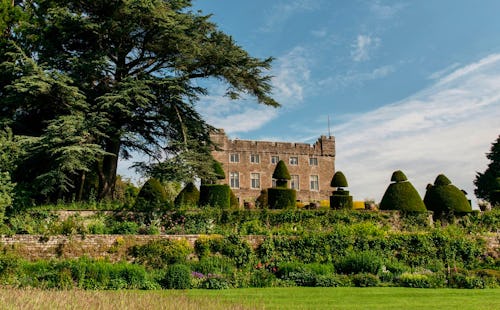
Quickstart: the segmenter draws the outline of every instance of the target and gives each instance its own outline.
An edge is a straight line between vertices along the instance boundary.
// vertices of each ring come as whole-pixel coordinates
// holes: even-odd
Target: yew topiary
[[[337,171],[334,175],[331,181],[331,187],[340,188],[344,187],[348,187],[348,183],[345,176],[344,175],[341,171]]]
[[[344,190],[342,187],[347,187],[348,183],[345,176],[341,171],[337,171],[334,175],[331,182],[331,187],[335,187],[336,189],[330,197],[330,209],[353,209],[353,198],[349,195],[349,191]]]
[[[279,187],[275,188],[268,188],[268,202],[269,208],[276,209],[296,208],[296,191],[293,189]]]
[[[467,198],[463,192],[455,186],[451,184],[451,182],[445,175],[439,174],[436,179],[433,186],[428,187],[424,198],[424,202],[428,210],[434,211],[437,214],[442,214],[451,212],[456,213],[463,213],[472,212],[471,206]]]
[[[198,203],[200,196],[200,192],[192,182],[189,182],[181,191],[177,196],[174,201],[175,207],[190,206],[194,206],[198,205]]]
[[[417,191],[407,179],[402,171],[395,171],[392,175],[391,180],[394,183],[391,183],[384,194],[379,206],[380,210],[396,210],[412,212],[426,212],[426,207]]]
[[[276,179],[276,186],[280,188],[286,188],[287,186],[287,181],[291,179],[291,177],[286,165],[283,160],[280,160],[277,165],[273,173],[272,178]]]
[[[134,209],[138,211],[149,212],[154,211],[165,210],[169,209],[167,194],[161,182],[154,178],[150,178],[142,187],[138,194],[135,202]]]
[[[200,188],[200,193],[199,206],[205,206],[216,207],[226,209],[230,207],[230,200],[231,190],[229,186],[225,184],[202,184]]]

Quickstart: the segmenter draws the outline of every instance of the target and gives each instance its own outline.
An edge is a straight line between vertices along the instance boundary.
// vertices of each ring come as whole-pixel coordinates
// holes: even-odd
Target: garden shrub
[[[135,211],[150,212],[169,209],[168,203],[168,199],[167,194],[161,182],[154,178],[150,178],[142,187],[137,197],[134,206]]]
[[[6,208],[12,205],[12,199],[13,195],[14,185],[11,181],[9,173],[0,171],[0,225],[3,221]]]
[[[179,207],[186,206],[197,206],[200,198],[200,192],[192,182],[190,182],[186,184],[186,185],[176,197],[174,201],[175,206],[179,208]]]
[[[382,260],[380,256],[376,253],[368,251],[364,251],[360,252],[351,252],[344,256],[337,259],[335,266],[337,272],[345,274],[370,273],[373,274],[377,274],[381,270],[382,266]]]
[[[399,277],[398,284],[403,287],[422,288],[442,288],[446,286],[446,279],[444,275],[440,273],[404,273]]]
[[[379,285],[380,285],[380,281],[379,277],[373,274],[369,273],[358,273],[360,274],[356,274],[351,277],[352,283],[357,287],[375,287]]]
[[[111,234],[116,234],[133,235],[138,234],[139,230],[139,225],[135,222],[129,221],[126,221],[122,222],[114,222],[110,229]]]
[[[200,284],[200,288],[209,289],[214,289],[218,290],[223,289],[229,289],[230,287],[229,281],[223,276],[222,275],[214,274],[208,274],[203,280]]]
[[[198,261],[190,263],[192,270],[197,272],[201,274],[202,276],[212,274],[232,274],[236,272],[236,267],[233,261],[228,257],[220,255],[214,255],[208,256],[203,257]]]
[[[168,266],[165,276],[161,282],[162,286],[168,289],[186,289],[190,288],[191,284],[191,272],[190,268],[186,265],[182,264],[176,264]]]
[[[253,287],[269,287],[273,286],[273,285],[276,280],[276,276],[265,268],[261,268],[261,269],[254,270],[251,274],[250,281],[250,286]]]
[[[238,199],[232,190],[230,188],[230,207],[235,209],[240,207],[239,203]]]
[[[134,262],[145,266],[149,268],[158,269],[164,268],[168,265],[181,263],[185,263],[188,255],[192,253],[192,249],[186,240],[154,240],[142,245],[137,245],[133,246],[128,249],[128,255],[133,258]]]
[[[348,191],[342,189],[334,191],[333,192],[331,197],[330,195],[330,208],[338,210],[341,209],[349,209],[347,210],[353,209],[353,197],[349,195],[349,191]]]
[[[291,177],[286,165],[283,160],[280,160],[277,164],[275,170],[273,171],[272,178],[277,180],[276,181],[276,187],[281,188],[287,188],[287,183],[291,178]]]
[[[390,179],[395,183],[391,183],[384,194],[379,206],[380,210],[396,210],[412,212],[426,212],[426,207],[417,191],[407,179],[403,172],[399,171],[395,171]]]
[[[259,208],[263,208],[268,207],[268,190],[266,189],[262,189],[259,196],[256,199],[256,207]]]
[[[427,187],[426,193],[424,197],[424,202],[428,210],[434,211],[438,215],[446,214],[450,212],[457,213],[465,213],[473,211],[467,198],[463,192],[455,186],[451,184],[450,180],[444,175],[441,174],[437,176],[434,184]]]
[[[296,192],[294,189],[282,188],[268,188],[268,202],[269,208],[276,209],[295,208],[296,204]]]
[[[331,181],[331,187],[337,188],[337,189],[345,187],[348,187],[348,184],[345,176],[341,171],[337,171],[334,175]]]
[[[200,194],[199,205],[202,206],[218,207],[219,208],[226,209],[230,207],[230,194],[231,190],[229,186],[225,184],[202,184],[200,188]]]

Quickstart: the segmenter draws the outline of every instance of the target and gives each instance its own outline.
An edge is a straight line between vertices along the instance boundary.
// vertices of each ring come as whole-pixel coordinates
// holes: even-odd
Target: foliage
[[[270,208],[274,209],[278,209],[295,208],[296,204],[296,192],[294,189],[282,188],[270,188],[267,190],[268,196],[268,204]]]
[[[175,199],[174,203],[177,208],[179,208],[183,206],[197,206],[199,201],[200,196],[200,192],[192,182],[190,182],[186,184],[186,185],[177,196]]]
[[[394,171],[391,177],[391,182],[400,183],[398,182],[403,182],[408,180],[406,176],[401,170]]]
[[[287,186],[287,181],[291,179],[291,177],[287,167],[283,160],[280,160],[277,164],[273,173],[272,176],[273,179],[276,179],[276,186],[286,188]]]
[[[202,184],[200,188],[200,193],[199,206],[207,206],[216,207],[220,208],[225,209],[230,207],[230,194],[231,190],[227,184]]]
[[[461,213],[473,211],[464,193],[455,186],[443,175],[439,175],[436,179],[434,185],[428,187],[424,198],[424,202],[428,210],[433,211],[438,214],[445,214],[451,212]]]
[[[337,171],[334,175],[331,181],[331,187],[340,188],[344,187],[348,187],[348,184],[345,176],[341,171]]]
[[[360,273],[352,276],[352,280],[353,284],[357,287],[372,287],[379,286],[380,282],[380,279],[376,275],[368,273]]]
[[[165,275],[162,281],[162,286],[168,289],[186,289],[190,288],[191,284],[191,272],[190,268],[186,265],[180,264],[169,265]]]
[[[27,135],[34,138],[33,150],[19,168],[31,170],[26,179],[18,179],[29,185],[35,179],[49,197],[55,200],[61,195],[79,194],[79,189],[97,186],[99,198],[112,197],[119,156],[129,157],[131,151],[141,152],[149,159],[175,158],[177,154],[195,154],[204,144],[208,148],[210,127],[194,109],[194,103],[208,92],[197,81],[214,77],[227,85],[226,94],[233,100],[245,94],[255,97],[258,102],[272,106],[279,106],[271,97],[270,76],[265,75],[273,59],[253,58],[204,15],[199,11],[191,11],[191,1],[143,1],[93,2],[40,0],[19,3],[11,10],[25,14],[24,23],[17,23],[15,14],[2,2],[2,10],[1,29],[6,31],[2,41],[16,47],[7,57],[1,57],[2,73],[1,105],[4,109],[0,120],[0,124],[11,123],[15,135]],[[202,157],[195,158],[195,162],[179,167],[191,169],[188,174],[204,174],[196,169],[208,168],[201,159],[206,159],[209,153],[205,152]],[[44,167],[33,166],[37,159],[46,161]],[[53,181],[45,186],[41,181]],[[156,168],[156,173],[163,170],[161,166]],[[199,141],[194,146],[188,141]]]
[[[346,191],[342,189],[341,189],[334,191],[330,197],[330,207],[333,209],[353,209],[353,200],[352,196],[349,195],[349,191]]]
[[[382,261],[380,257],[377,253],[366,251],[350,253],[342,257],[339,257],[335,264],[336,271],[340,273],[347,274],[369,273],[373,274],[377,274],[381,270],[382,266]]]
[[[383,196],[379,206],[380,210],[396,210],[412,212],[426,212],[426,207],[417,191],[409,181],[407,181],[406,176],[400,171],[395,171],[391,177],[391,181],[396,182],[390,184]]]
[[[262,189],[259,196],[256,199],[256,207],[260,208],[264,208],[268,206],[268,190],[266,189]]]
[[[185,263],[188,255],[192,252],[192,248],[189,245],[186,240],[175,241],[175,240],[162,239],[160,240],[151,241],[143,245],[137,245],[133,246],[129,249],[128,254],[133,259],[135,263],[143,265],[149,268],[157,269],[164,268],[168,265]]]
[[[234,209],[237,208],[239,208],[240,205],[237,197],[231,189],[230,190],[230,207]]]
[[[500,177],[500,134],[496,140],[491,144],[490,152],[486,154],[487,159],[490,161],[485,171],[483,172],[478,172],[474,181],[475,188],[474,192],[477,197],[488,201],[492,204],[500,204],[500,202],[494,200],[492,196],[493,191],[498,190],[496,187],[496,178]]]
[[[398,284],[403,287],[422,288],[440,288],[445,287],[446,283],[446,279],[443,274],[436,273],[432,273],[426,272],[428,273],[403,273],[399,278]]]
[[[149,212],[168,209],[168,201],[166,192],[161,183],[156,179],[150,178],[142,187],[137,196],[134,207],[135,210]]]
[[[215,160],[213,162],[213,169],[215,176],[218,180],[222,180],[225,179],[225,173],[222,167],[221,163]]]

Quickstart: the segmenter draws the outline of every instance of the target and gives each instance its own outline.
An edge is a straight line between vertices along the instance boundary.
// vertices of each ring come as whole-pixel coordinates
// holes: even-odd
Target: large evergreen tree
[[[188,152],[192,148],[208,150],[210,128],[195,110],[194,103],[208,91],[195,82],[199,79],[214,78],[226,83],[228,96],[236,100],[241,94],[249,94],[265,105],[279,106],[270,96],[270,77],[265,72],[270,66],[272,59],[260,59],[252,57],[226,34],[220,31],[207,15],[191,11],[191,0],[127,0],[83,1],[39,0],[35,1],[21,1],[17,8],[22,10],[26,17],[23,23],[8,21],[8,33],[5,26],[9,49],[2,49],[2,85],[0,85],[2,111],[0,123],[9,124],[17,135],[24,135],[36,138],[34,149],[40,151],[40,145],[47,146],[42,153],[35,151],[32,158],[27,158],[26,163],[42,159],[49,163],[48,167],[29,166],[31,177],[58,175],[57,183],[49,186],[48,193],[76,193],[92,180],[97,185],[100,198],[113,194],[119,156],[128,157],[131,151],[138,151],[160,161],[173,154]],[[64,130],[70,137],[55,141],[50,136],[58,130]],[[68,153],[74,162],[70,167],[60,167],[69,160],[62,160]],[[25,175],[19,179],[31,182]],[[9,2],[2,0],[2,8]],[[80,161],[78,154],[86,154]],[[195,140],[199,145],[192,146]]]
[[[495,202],[491,194],[497,189],[497,184],[496,179],[500,177],[500,134],[492,145],[489,153],[486,154],[486,157],[491,161],[488,165],[487,169],[482,173],[478,172],[474,181],[476,188],[474,191],[476,196],[479,198],[485,199],[491,203]]]

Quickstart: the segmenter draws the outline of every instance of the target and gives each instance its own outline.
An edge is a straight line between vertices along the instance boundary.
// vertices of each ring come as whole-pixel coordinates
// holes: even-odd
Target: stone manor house
[[[335,140],[333,136],[321,136],[314,144],[300,143],[258,141],[244,140],[230,140],[221,128],[211,134],[211,139],[217,147],[212,152],[213,157],[222,164],[226,177],[224,182],[230,186],[241,204],[248,202],[253,203],[260,194],[262,189],[266,189],[275,185],[272,175],[279,160],[284,160],[291,176],[289,186],[297,191],[297,200],[305,203],[329,199],[332,191],[330,184],[335,168]]]

